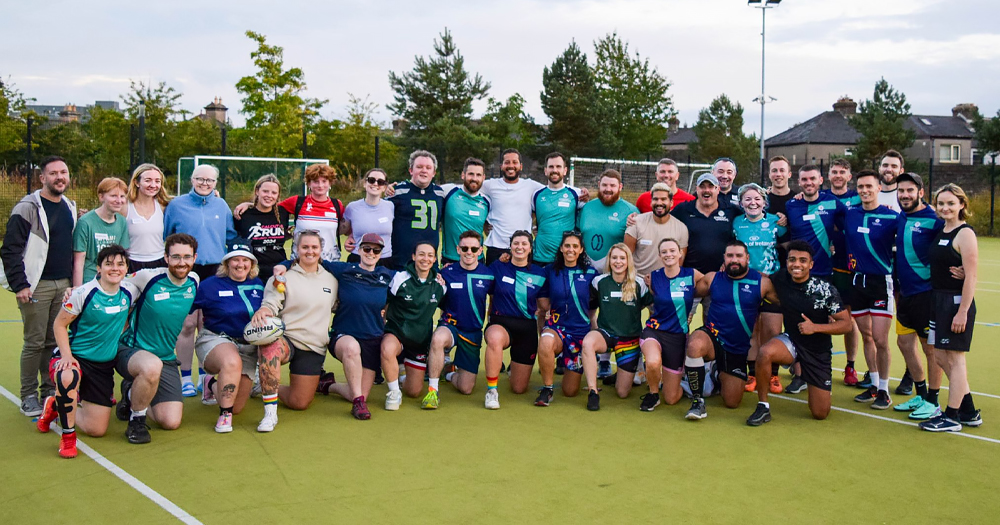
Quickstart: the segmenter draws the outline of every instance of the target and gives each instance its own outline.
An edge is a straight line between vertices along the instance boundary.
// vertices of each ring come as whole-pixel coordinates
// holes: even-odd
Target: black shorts
[[[160,258],[152,261],[136,261],[132,259],[128,259],[128,269],[129,273],[134,273],[140,270],[145,269],[165,268],[167,265],[164,258]]]
[[[114,405],[113,395],[114,385],[115,359],[104,364],[78,357],[74,357],[79,364],[80,380],[78,387],[79,400],[101,406],[110,407]],[[49,366],[49,374],[54,384],[58,384],[54,368],[61,356],[57,348],[53,353]]]
[[[696,329],[708,335],[712,342],[715,353],[716,369],[721,373],[726,373],[744,381],[748,381],[748,374],[747,355],[731,353],[725,350],[718,338],[712,334],[710,330],[703,326]]]
[[[364,339],[344,334],[334,334],[330,339],[328,350],[336,357],[335,347],[337,342],[344,337],[350,337],[358,342],[360,349],[361,364],[364,369],[371,370],[378,372],[381,371],[381,336],[377,337]]]
[[[848,297],[852,316],[857,317],[868,315],[891,318],[893,314],[893,290],[891,276],[887,275],[855,273],[852,276],[852,285],[851,292]]]
[[[175,360],[163,361],[157,390],[150,404],[152,406],[165,402],[183,402],[181,379],[179,369],[179,361]],[[115,367],[120,376],[125,380],[131,381],[135,380],[128,371],[128,361],[140,350],[123,345],[119,345],[119,349],[115,361]]]
[[[192,271],[198,275],[200,282],[203,282],[210,277],[216,276],[217,271],[220,264],[200,264],[194,263]]]
[[[654,329],[649,327],[643,329],[641,337],[641,342],[645,343],[645,340],[655,340],[660,347],[662,366],[667,369],[678,374],[682,373],[685,357],[687,334],[673,333]]]
[[[896,312],[898,322],[903,326],[915,331],[920,338],[927,339],[929,332],[930,320],[932,315],[933,303],[933,291],[927,291],[908,297],[900,296],[897,304]]]
[[[534,365],[537,350],[538,336],[536,320],[534,318],[528,319],[496,315],[491,315],[487,329],[491,326],[496,325],[504,328],[508,334],[511,362],[530,366]]]
[[[849,298],[851,293],[852,285],[851,280],[852,276],[851,272],[834,269],[832,274],[826,279],[839,291],[841,298]]]
[[[402,362],[405,366],[419,370],[426,370],[427,366],[427,358],[430,344],[430,340],[422,342],[415,342],[394,333],[386,332],[386,335],[391,334],[401,343],[402,349],[400,356]]]
[[[510,249],[491,247],[486,247],[486,254],[485,263],[487,266],[498,260],[501,255],[506,254],[510,255]]]
[[[772,303],[765,299],[761,303],[759,313],[763,313],[782,314],[781,310],[780,305]]]
[[[976,315],[976,307],[974,299],[967,314],[967,321],[965,331],[959,334],[954,334],[951,330],[952,321],[959,309],[962,294],[949,291],[933,290],[933,308],[928,337],[928,344],[933,345],[936,349],[969,352],[971,348],[971,344]]]
[[[787,333],[778,334],[775,339],[780,340],[790,352],[796,363],[799,363],[801,372],[800,376],[807,384],[826,391],[832,391],[832,349],[828,349],[824,352],[817,352],[795,344]]]
[[[320,376],[325,359],[325,354],[321,354],[308,350],[297,348],[291,344],[291,342],[286,339],[284,340],[289,348],[290,354],[288,363],[289,367],[289,373],[294,375],[315,376]]]

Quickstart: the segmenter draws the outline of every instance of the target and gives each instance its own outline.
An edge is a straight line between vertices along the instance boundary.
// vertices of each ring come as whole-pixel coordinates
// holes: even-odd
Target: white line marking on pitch
[[[976,396],[980,396],[997,399],[1000,399],[1000,396],[986,393],[978,392],[973,391],[972,393]],[[891,377],[888,379],[895,381],[900,381],[902,378]],[[839,371],[843,372],[845,370],[841,368],[832,368],[832,370]],[[940,389],[949,390],[949,386],[942,386]]]
[[[116,465],[95,450],[78,439],[77,443],[80,450],[90,458],[144,496],[152,501],[182,522],[191,525],[202,525],[200,521],[178,506],[139,480]],[[20,400],[4,387],[0,385],[0,394],[19,407]]]
[[[840,407],[835,405],[830,408],[834,410],[852,414],[914,427],[918,427],[917,423],[909,422],[878,415],[866,413]],[[1000,440],[963,432],[945,432],[945,434],[949,434],[957,436],[969,438],[1000,444]],[[799,399],[782,395],[770,394],[769,397],[773,397],[805,404],[809,404],[807,400]]]

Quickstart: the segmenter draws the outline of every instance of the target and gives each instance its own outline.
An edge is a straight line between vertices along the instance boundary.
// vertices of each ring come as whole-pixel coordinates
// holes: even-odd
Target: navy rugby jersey
[[[899,218],[897,213],[884,206],[880,206],[868,212],[861,207],[851,208],[837,224],[845,233],[847,249],[847,270],[858,273],[880,275],[890,275],[892,271],[892,254]]]
[[[359,339],[369,339],[382,336],[384,332],[384,324],[381,312],[386,306],[388,297],[388,290],[395,273],[383,267],[377,267],[372,271],[366,271],[357,263],[335,262],[322,260],[323,267],[337,278],[339,302],[334,315],[332,331],[339,335],[349,335]]]
[[[792,240],[802,240],[808,243],[814,252],[814,265],[811,275],[828,276],[832,274],[832,243],[831,239],[836,217],[840,216],[848,209],[837,198],[827,191],[820,191],[816,201],[809,202],[804,199],[794,199],[786,204],[788,224]]]
[[[590,286],[594,278],[599,274],[592,266],[585,267],[563,268],[557,272],[553,264],[546,266],[546,289],[551,306],[551,315],[547,325],[563,327],[572,331],[587,331],[590,327]]]
[[[440,306],[442,312],[441,322],[456,326],[459,330],[473,332],[482,330],[486,316],[487,298],[493,290],[494,277],[487,266],[481,262],[473,270],[467,270],[457,263],[450,264],[441,270],[440,274],[444,279],[447,285],[448,292]]]
[[[546,282],[546,271],[533,263],[525,267],[517,267],[511,262],[503,262],[498,260],[488,267],[494,276],[494,285],[491,315],[496,315],[534,319],[537,308],[537,297],[547,295],[547,291],[543,294],[543,287]]]
[[[921,210],[910,214],[903,212],[900,216],[898,223],[896,235],[896,275],[899,282],[901,295],[907,297],[932,290],[930,279],[930,250],[935,238],[943,229],[944,221],[938,218],[934,210],[928,206]]]
[[[387,198],[394,206],[393,228],[391,237],[392,249],[392,262],[398,268],[403,268],[410,260],[416,246],[422,242],[426,242],[437,248],[439,243],[439,226],[443,218],[443,189],[432,182],[428,187],[422,189],[416,186],[410,180],[396,184],[394,196]]]
[[[247,279],[242,282],[237,282],[227,277],[212,276],[204,281],[197,289],[193,306],[193,310],[201,309],[203,314],[203,324],[206,329],[217,334],[223,334],[243,344],[243,332],[251,317],[260,307],[263,299],[263,283],[259,278]]]
[[[679,274],[673,278],[667,277],[663,268],[654,271],[650,276],[650,282],[654,300],[652,313],[646,323],[646,327],[671,333],[684,334],[689,333],[688,315],[692,308],[695,290],[694,269],[682,267]]]
[[[832,256],[832,265],[834,269],[847,271],[846,243],[844,233],[838,229],[829,234],[834,248],[834,252]],[[860,197],[856,191],[849,189],[842,195],[837,195],[830,191],[830,195],[836,198],[848,209],[860,206]]]
[[[718,340],[726,351],[735,354],[745,355],[749,352],[751,337],[762,299],[761,283],[762,275],[755,270],[749,269],[747,275],[741,279],[733,280],[724,272],[717,272],[710,287],[711,302],[706,321],[706,327]]]

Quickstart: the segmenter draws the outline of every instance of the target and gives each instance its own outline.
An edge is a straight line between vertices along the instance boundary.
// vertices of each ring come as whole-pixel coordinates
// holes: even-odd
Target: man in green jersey
[[[583,201],[578,190],[565,184],[564,180],[567,173],[567,161],[564,154],[557,152],[546,155],[544,172],[548,182],[547,186],[536,191],[531,199],[531,210],[535,218],[537,230],[533,253],[534,262],[543,266],[554,262],[564,232],[575,229],[577,212]]]
[[[469,157],[465,162],[461,176],[462,186],[446,184],[442,186],[445,193],[443,208],[443,231],[442,264],[457,263],[460,257],[456,249],[461,234],[466,231],[483,232],[487,217],[490,211],[490,202],[480,192],[485,176],[485,164],[481,159]]]
[[[581,209],[578,223],[584,237],[585,248],[595,268],[600,272],[606,271],[606,256],[611,246],[624,240],[628,217],[638,213],[638,209],[632,204],[620,198],[622,183],[622,176],[617,170],[609,169],[603,172],[599,179],[599,200],[589,202]]]
[[[197,241],[188,234],[171,234],[165,241],[165,257],[168,267],[142,270],[126,278],[141,292],[136,299],[125,330],[120,339],[115,368],[122,377],[121,397],[116,408],[116,418],[129,423],[125,435],[132,444],[148,443],[151,439],[146,423],[147,415],[163,429],[170,430],[178,428],[182,420],[183,402],[179,364],[175,351],[175,344],[186,317],[191,311],[198,285],[197,275],[191,272],[197,256]]]

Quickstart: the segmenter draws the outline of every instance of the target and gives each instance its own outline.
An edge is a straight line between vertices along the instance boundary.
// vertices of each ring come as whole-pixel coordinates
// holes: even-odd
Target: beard
[[[653,216],[659,217],[663,217],[667,215],[669,211],[668,206],[664,205],[656,205],[652,207]]]
[[[504,179],[510,181],[515,180],[520,177],[521,172],[517,171],[513,172],[513,176],[509,171],[505,170],[501,173]]]
[[[916,210],[919,205],[919,201],[917,200],[908,201],[908,204],[904,204],[905,201],[899,200],[900,207],[903,211],[907,213],[911,213]]]
[[[619,199],[620,195],[620,191],[609,195],[603,192],[599,193],[599,199],[604,206],[609,206],[615,203]]]
[[[741,276],[747,273],[748,267],[738,263],[733,263],[726,266],[726,274],[732,278],[736,278]]]
[[[472,194],[478,191],[481,187],[481,183],[477,181],[464,181],[463,184],[464,188],[468,193]]]

